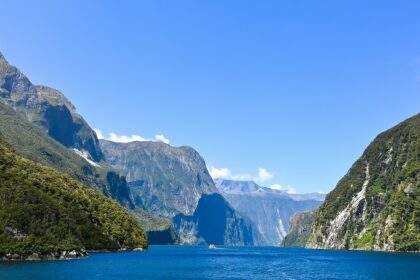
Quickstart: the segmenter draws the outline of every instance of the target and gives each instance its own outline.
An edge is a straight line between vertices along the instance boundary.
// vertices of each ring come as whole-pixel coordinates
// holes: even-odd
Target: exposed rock
[[[191,215],[197,207],[198,202],[202,195],[217,192],[217,190],[207,170],[205,162],[195,150],[189,147],[184,147],[176,148],[164,143],[156,142],[143,142],[115,143],[110,141],[102,140],[100,142],[106,161],[116,168],[122,170],[130,184],[134,199],[138,206],[143,207],[150,212],[157,215],[171,218],[180,213],[187,215]]]
[[[359,160],[355,162],[349,171],[338,183],[336,187],[327,197],[323,204],[316,213],[310,237],[306,246],[312,248],[347,249],[389,251],[412,251],[416,252],[420,250],[420,118],[419,114],[380,134],[367,148]]]
[[[188,216],[181,214],[177,215],[173,220],[176,227],[182,244],[204,244],[227,245],[237,246],[240,245],[255,245],[261,237],[254,227],[252,223],[245,218],[236,213],[235,211],[220,194],[211,194],[209,195],[203,195],[198,204],[197,208],[192,216]]]
[[[256,225],[262,237],[260,245],[279,245],[288,232],[289,220],[292,215],[297,212],[315,209],[323,202],[311,199],[304,199],[305,194],[301,194],[296,200],[284,192],[261,187],[252,181],[236,181],[219,179],[215,181],[217,186],[221,193],[233,207],[245,216],[249,217],[252,222]],[[308,198],[317,197],[322,198],[322,194],[316,196],[309,193]]]
[[[315,211],[307,211],[305,212],[299,212],[292,215],[290,219],[289,226],[289,230],[287,236],[283,240],[281,245],[289,247],[304,247],[308,239],[311,232],[311,228]]]
[[[42,126],[48,131],[49,135],[67,147],[75,148],[89,153],[89,158],[94,161],[100,161],[103,157],[96,134],[76,111],[75,107],[60,91],[44,86],[36,86],[32,84],[28,78],[15,67],[11,65],[1,55],[0,62],[0,97],[19,112],[23,116],[29,121]]]
[[[73,250],[74,251],[67,251],[55,252],[45,253],[35,252],[27,254],[16,254],[18,253],[10,254],[6,254],[2,256],[0,256],[0,260],[3,261],[34,261],[57,260],[67,260],[80,258],[87,257],[88,253],[84,250],[77,251]]]

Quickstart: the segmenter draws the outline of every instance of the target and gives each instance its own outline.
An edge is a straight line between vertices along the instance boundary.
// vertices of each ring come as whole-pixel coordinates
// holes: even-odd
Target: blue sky
[[[99,129],[107,138],[111,132],[117,137],[135,135],[150,139],[163,134],[174,146],[191,145],[199,151],[213,171],[235,178],[257,178],[262,185],[276,184],[302,192],[331,190],[378,133],[419,112],[420,104],[420,2],[415,1],[130,1],[65,1],[56,4],[51,1],[7,1],[2,1],[0,23],[0,50],[12,64],[16,65],[36,84],[45,84],[61,90],[75,105],[92,127]]]

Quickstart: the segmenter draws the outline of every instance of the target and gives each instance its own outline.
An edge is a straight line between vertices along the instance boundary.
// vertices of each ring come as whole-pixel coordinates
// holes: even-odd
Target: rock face
[[[299,195],[298,200],[292,199],[293,195],[288,194],[284,192],[261,187],[254,182],[250,181],[236,181],[219,179],[214,181],[221,193],[233,207],[245,216],[249,217],[252,222],[256,225],[262,237],[258,245],[279,245],[288,232],[289,220],[294,213],[307,210],[316,209],[323,202],[319,200],[305,199],[305,195]],[[322,200],[323,194],[311,194],[309,198],[316,197]]]
[[[304,247],[308,240],[309,236],[311,232],[313,219],[315,211],[308,211],[304,212],[298,212],[292,215],[290,219],[289,226],[289,230],[287,236],[283,240],[281,244],[287,247]]]
[[[86,151],[91,159],[96,162],[102,160],[102,154],[96,134],[76,111],[74,106],[60,91],[44,86],[36,86],[32,84],[28,78],[15,67],[9,64],[5,58],[0,54],[0,97],[19,112],[27,120],[37,124],[44,128],[50,136],[67,147],[71,147],[82,151]]]
[[[203,195],[198,204],[197,208],[192,216],[188,216],[181,214],[176,215],[173,220],[179,234],[181,244],[203,244],[226,245],[234,246],[253,245],[261,238],[251,223],[237,213],[235,211],[220,194],[212,194],[208,195]]]
[[[156,142],[142,142],[116,143],[102,139],[100,142],[106,161],[117,169],[122,170],[127,179],[130,183],[136,205],[140,205],[152,213],[161,216],[171,218],[180,213],[191,216],[194,212],[202,195],[217,192],[211,177],[208,172],[204,161],[198,153],[193,149],[189,147],[184,147],[176,148],[164,143]]]
[[[157,142],[144,142],[116,143],[104,140],[99,140],[107,163],[123,171],[128,180],[136,207],[141,207],[155,215],[172,219],[179,238],[179,242],[183,244],[209,244],[216,243],[220,245],[251,245],[257,243],[261,238],[253,224],[237,213],[221,195],[217,194],[218,190],[208,172],[205,162],[195,150],[189,147],[176,148],[166,144]]]
[[[88,186],[100,191],[109,197],[111,197],[127,208],[133,208],[134,205],[129,194],[129,189],[125,179],[118,175],[114,169],[102,163],[100,167],[93,165],[90,161],[62,145],[48,135],[46,131],[36,124],[29,122],[19,113],[0,99],[0,133],[3,137],[3,140],[21,156],[43,165],[51,167],[69,175]]]
[[[381,134],[369,145],[360,158],[356,161],[348,172],[338,183],[336,187],[326,198],[324,204],[320,207],[315,216],[311,233],[306,247],[315,248],[378,250],[385,251],[420,251],[420,115],[416,115],[391,129]]]
[[[113,198],[123,206],[133,211],[140,224],[150,225],[153,219],[153,224],[157,224],[159,229],[154,236],[159,236],[164,230],[166,235],[171,237],[173,231],[171,224],[156,217],[152,217],[148,214],[139,215],[132,199],[129,187],[124,177],[120,176],[119,171],[102,161],[103,156],[95,133],[77,112],[72,103],[61,92],[45,86],[35,86],[15,67],[8,64],[4,57],[0,55],[0,133],[7,144],[19,155],[40,164],[54,168],[66,174],[88,186],[101,192],[107,196]],[[162,224],[166,225],[166,229],[161,229]],[[166,245],[167,239],[166,236],[164,241]],[[159,238],[151,238],[156,241]]]

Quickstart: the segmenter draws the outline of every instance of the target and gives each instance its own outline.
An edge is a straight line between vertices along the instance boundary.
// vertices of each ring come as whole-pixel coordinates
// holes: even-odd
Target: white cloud
[[[229,168],[223,168],[209,167],[209,172],[212,178],[215,179],[227,179],[231,180],[248,181],[254,181],[258,183],[261,183],[265,181],[270,180],[274,177],[274,174],[269,172],[264,168],[259,168],[258,170],[258,174],[257,176],[253,176],[249,174],[237,174],[233,175]]]
[[[114,133],[110,132],[108,140],[115,142],[128,143],[128,142],[139,141],[146,141],[148,140],[138,135],[124,136],[126,135],[118,135]]]
[[[268,186],[270,189],[282,191],[286,192],[290,194],[295,194],[297,193],[295,189],[291,187],[285,187],[279,184],[272,184]]]
[[[231,171],[227,168],[222,168],[210,167],[209,172],[212,178],[215,179],[231,179],[232,177]]]
[[[100,129],[92,129],[94,130],[96,134],[98,139],[104,139],[104,137]]]
[[[167,138],[162,134],[157,134],[154,139],[148,139],[138,135],[134,134],[130,136],[122,135],[117,135],[117,134],[113,132],[109,133],[109,136],[107,137],[104,136],[100,129],[93,129],[97,135],[98,139],[104,139],[109,140],[115,142],[126,143],[136,141],[141,141],[139,142],[147,141],[162,142],[168,144],[170,143],[169,139]]]
[[[274,178],[274,173],[272,173],[268,172],[265,168],[259,168],[258,171],[258,178],[255,180],[259,183],[262,183],[266,181],[270,180]]]
[[[284,187],[279,184],[273,184],[267,187],[271,188],[269,189],[280,190],[284,190]]]
[[[161,142],[168,144],[170,144],[170,143],[169,139],[165,138],[166,137],[162,134],[159,134],[155,136],[155,140]]]

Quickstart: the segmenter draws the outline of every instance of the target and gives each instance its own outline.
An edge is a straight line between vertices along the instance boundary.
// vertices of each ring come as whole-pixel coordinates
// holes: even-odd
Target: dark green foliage
[[[132,205],[131,199],[128,194],[128,186],[123,178],[117,178],[118,175],[109,167],[105,163],[101,163],[101,168],[94,167],[70,149],[68,149],[50,137],[42,128],[27,121],[18,114],[10,106],[5,104],[0,99],[0,132],[8,146],[21,156],[43,165],[49,166],[67,174],[88,186],[99,190],[106,195],[113,198],[119,202],[124,206],[131,207]],[[110,172],[114,174],[112,180],[107,180]]]
[[[143,231],[131,215],[115,202],[105,197],[96,191],[84,186],[72,178],[53,169],[41,166],[14,154],[0,142],[0,254],[10,253],[29,254],[33,252],[47,253],[56,251],[85,249],[90,250],[147,247],[146,237]]]
[[[314,231],[313,242],[322,242],[321,235],[326,235],[330,229],[328,225],[350,202],[355,195],[362,189],[363,182],[368,179],[368,183],[365,196],[358,209],[354,209],[350,219],[340,233],[340,237],[346,240],[346,248],[363,249],[373,249],[377,248],[386,250],[409,251],[420,251],[420,114],[419,114],[380,134],[366,149],[361,158],[357,160],[350,170],[337,185],[335,189],[329,194],[317,213],[314,223]],[[366,177],[365,170],[369,166],[369,178]]]

